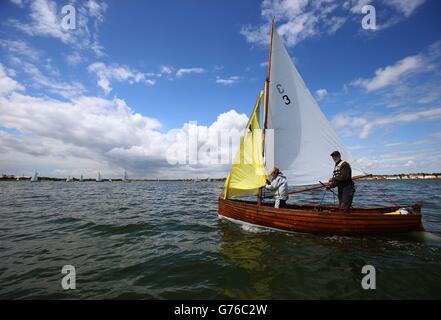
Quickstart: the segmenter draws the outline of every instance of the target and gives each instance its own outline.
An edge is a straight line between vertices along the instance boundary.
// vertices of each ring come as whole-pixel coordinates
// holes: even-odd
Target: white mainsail
[[[127,173],[125,170],[124,173],[122,181],[126,182],[127,180],[128,182],[128,178]]]
[[[38,180],[38,173],[36,170],[33,176],[30,181],[33,182],[37,182]]]
[[[332,151],[337,150],[342,154],[342,159],[346,160],[351,164],[353,176],[365,174],[338,138],[336,133],[316,102],[293,63],[276,30],[274,28],[272,43],[272,53],[270,69],[269,102],[267,109],[267,128],[275,131],[266,130],[265,147],[265,158],[267,172],[274,166],[278,167],[286,176],[290,185],[299,185],[316,184],[320,181],[327,182],[333,170],[333,164],[330,155]]]
[[[81,175],[79,181],[79,182],[83,182],[84,181],[83,176],[84,175]]]
[[[99,171],[96,179],[97,182],[102,182],[101,175]]]

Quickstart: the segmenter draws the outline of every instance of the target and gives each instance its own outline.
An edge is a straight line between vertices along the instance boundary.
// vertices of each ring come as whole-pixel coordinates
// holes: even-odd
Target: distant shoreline
[[[134,181],[132,182],[140,181],[159,182],[157,181],[164,182],[222,182],[226,180],[226,178],[208,178],[210,179],[204,178],[206,179],[130,179],[127,181]],[[28,176],[0,175],[0,181],[30,181],[31,177]],[[40,176],[38,178],[39,181],[45,181],[66,182],[66,178],[60,178]],[[123,182],[122,178],[116,179],[111,178],[110,177],[111,181],[107,178],[101,178],[103,179],[99,182]],[[86,178],[81,182],[97,182],[95,178]],[[79,182],[79,178],[72,178],[71,182]]]
[[[368,181],[373,180],[430,180],[441,179],[441,173],[411,173],[407,174],[379,175],[373,175],[370,177],[359,179]],[[131,179],[128,181],[165,182],[224,182],[227,178],[208,178],[204,179]],[[32,178],[29,176],[19,176],[19,177],[12,175],[0,175],[0,181],[28,181]],[[37,178],[40,181],[66,181],[66,178],[62,178],[46,177],[42,176]],[[92,179],[88,178],[83,180],[83,182],[96,182],[96,179]],[[111,179],[112,182],[122,182],[122,179]],[[71,182],[77,182],[80,180],[77,178],[73,178]],[[108,179],[103,179],[102,182],[109,182]]]
[[[383,175],[374,175],[371,177],[364,178],[359,180],[426,180],[441,179],[441,173],[411,173],[407,174],[403,174]]]

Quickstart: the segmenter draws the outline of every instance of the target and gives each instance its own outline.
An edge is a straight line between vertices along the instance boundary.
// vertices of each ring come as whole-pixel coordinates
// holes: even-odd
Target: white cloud
[[[154,130],[161,127],[160,122],[155,119],[146,117],[134,112],[121,100],[117,99],[109,100],[92,97],[80,97],[70,102],[64,102],[42,98],[37,98],[16,93],[12,93],[9,98],[0,100],[0,122],[2,126],[15,129],[27,134],[31,134],[42,138],[55,140],[63,144],[84,148],[94,155],[98,154],[98,158],[103,158],[112,161],[106,154],[115,148],[129,148],[135,145],[141,145],[147,148],[151,144],[152,155],[155,155],[153,148],[159,145],[157,139],[162,135]]]
[[[441,93],[440,91],[436,91],[437,89],[438,88],[433,88],[432,84],[430,84],[426,86],[423,88],[429,91],[427,92],[425,92],[423,96],[417,100],[417,103],[420,104],[426,104],[431,103],[441,98]],[[440,84],[435,84],[438,85]]]
[[[66,56],[66,60],[68,64],[73,66],[76,65],[77,65],[82,62],[83,59],[81,55],[76,51],[71,54],[69,54]]]
[[[440,138],[441,140],[441,131],[437,131],[439,132],[435,132],[431,134],[432,136],[436,138]]]
[[[206,72],[207,71],[203,68],[197,67],[193,68],[182,68],[177,70],[176,72],[176,76],[178,77],[182,77],[182,76],[194,73],[198,74]]]
[[[157,177],[172,178],[206,174],[206,175],[224,177],[230,165],[215,165],[219,154],[201,151],[197,164],[186,163],[173,165],[168,162],[168,154],[173,151],[178,161],[187,155],[186,143],[189,131],[198,129],[198,148],[217,149],[221,131],[238,139],[248,119],[246,115],[240,114],[233,110],[220,114],[210,126],[204,126],[188,123],[179,128],[162,132],[162,124],[156,119],[145,116],[135,112],[121,99],[108,99],[81,95],[71,98],[68,102],[44,97],[36,97],[22,93],[22,86],[9,76],[0,64],[0,82],[4,91],[0,94],[0,127],[18,130],[19,134],[11,134],[0,130],[0,154],[1,167],[16,171],[31,172],[36,169],[43,174],[52,175],[76,174],[100,170],[104,172],[122,172],[122,168],[127,168],[129,172],[138,177]],[[227,155],[232,152],[228,145],[221,145],[219,152]]]
[[[161,65],[160,68],[160,74],[171,74],[174,70],[174,68],[170,66],[165,65]]]
[[[224,66],[219,65],[215,65],[213,68],[213,72],[217,72],[225,68],[224,67]]]
[[[11,0],[12,3],[21,7],[23,4],[23,0]]]
[[[58,14],[60,11],[55,1],[45,0],[36,0],[31,2],[30,3],[30,14],[31,22],[28,24],[16,23],[17,27],[30,35],[37,35],[57,38],[63,42],[70,43],[73,41],[73,33],[62,28],[60,18],[59,20]]]
[[[5,69],[1,63],[0,65],[0,95],[7,94],[14,91],[20,91],[24,90],[24,87],[13,79],[13,78],[9,77]]]
[[[326,89],[319,89],[316,91],[316,95],[319,100],[320,100],[327,96],[328,93]]]
[[[30,86],[37,88],[43,87],[52,93],[61,96],[65,98],[69,98],[85,93],[85,88],[81,83],[77,82],[73,82],[69,83],[62,81],[57,80],[53,81],[41,72],[41,71],[35,64],[29,63],[17,58],[13,58],[12,60],[14,64],[20,67],[22,71],[26,73],[31,77],[31,81]],[[48,62],[46,68],[53,74],[58,74],[59,72]]]
[[[384,0],[380,1],[364,0],[346,0],[343,6],[345,8],[350,8],[350,12],[357,15],[361,15],[363,6],[370,4],[376,8],[377,22],[376,31],[383,30],[395,25],[400,22],[409,17],[415,12],[418,7],[425,3],[425,0]],[[359,22],[359,17],[353,20]]]
[[[404,16],[408,17],[413,14],[414,11],[423,4],[424,4],[425,0],[386,0],[388,1],[383,1],[388,5],[389,5],[393,7],[399,11],[404,14]]]
[[[107,11],[108,5],[104,2],[100,3],[99,1],[91,0],[87,0],[84,5],[89,11],[90,16],[97,18],[99,22],[103,22],[104,20],[104,16],[106,9]]]
[[[320,36],[324,34],[332,35],[336,33],[347,21],[351,21],[360,25],[360,21],[361,8],[365,5],[374,2],[367,0],[348,0],[344,1],[324,0],[263,0],[261,4],[261,15],[264,22],[262,24],[255,26],[250,25],[242,26],[240,33],[245,37],[248,42],[256,44],[269,45],[269,38],[271,19],[274,16],[277,22],[278,31],[288,46],[294,46],[306,39]],[[386,22],[383,25],[379,26],[378,30],[387,28],[412,15],[416,8],[423,4],[425,0],[384,0],[382,4],[390,10],[381,10],[377,6],[377,12],[387,13],[383,20]]]
[[[390,109],[406,108],[407,111],[411,106],[414,110],[423,105],[429,107],[438,106],[441,102],[441,94],[439,88],[441,85],[441,75],[439,68],[441,61],[441,43],[438,41],[429,46],[416,55],[409,56],[394,63],[389,66],[377,69],[372,77],[360,78],[352,81],[350,85],[362,88],[369,96],[360,96],[361,92],[356,90],[356,94],[364,100],[367,98],[371,100],[368,104],[370,109],[378,107]],[[366,106],[366,101],[362,103]]]
[[[393,65],[382,68],[377,69],[373,78],[368,79],[364,79],[360,78],[355,80],[350,83],[355,86],[359,86],[365,88],[368,92],[380,89],[388,86],[392,84],[401,79],[408,74],[412,72],[420,71],[424,71],[426,66],[423,56],[419,55],[407,57],[397,62]]]
[[[237,76],[231,76],[227,78],[220,78],[218,75],[216,78],[216,83],[224,85],[231,85],[239,81],[240,78]]]
[[[382,0],[383,4],[393,9],[397,12],[407,17],[413,14],[416,9],[426,2],[424,0]],[[345,8],[350,8],[350,12],[357,14],[361,14],[363,6],[370,4],[376,5],[375,1],[369,0],[346,0],[343,6]]]
[[[159,73],[155,74],[151,74],[159,78],[166,75],[166,79],[171,80],[172,80],[176,77],[177,78],[181,78],[187,75],[194,74],[199,74],[207,72],[208,71],[204,68],[200,67],[184,68],[176,68],[170,65],[164,65],[164,64],[159,66]],[[219,67],[215,65],[215,71],[217,71]]]
[[[401,147],[384,149],[377,145],[374,147],[358,151],[363,155],[357,160],[367,172],[375,174],[391,174],[427,172],[425,173],[439,172],[441,168],[441,152],[435,145],[428,143],[422,143],[422,141],[414,141],[416,142],[404,143]]]
[[[53,38],[57,39],[64,43],[79,49],[87,50],[89,49],[93,51],[99,56],[103,54],[103,49],[98,40],[98,25],[104,21],[104,13],[107,8],[107,4],[92,0],[84,1],[73,3],[75,10],[75,30],[64,29],[61,22],[63,17],[61,9],[64,4],[59,4],[55,1],[51,0],[34,0],[36,1],[23,2],[23,7],[29,8],[29,18],[26,22],[14,20],[10,20],[11,24],[29,35]]]
[[[38,60],[41,56],[41,52],[35,49],[30,47],[27,43],[21,40],[10,40],[0,39],[0,47],[14,55],[20,55],[34,61]]]
[[[144,73],[131,69],[127,66],[114,64],[112,65],[107,65],[101,62],[95,62],[88,66],[88,71],[94,73],[97,77],[97,83],[103,90],[107,95],[112,89],[110,85],[110,81],[113,80],[121,82],[126,81],[131,84],[136,83],[143,83],[147,85],[154,85],[156,81],[152,79],[149,79],[146,77],[154,75],[149,73]]]
[[[316,28],[316,25],[319,19],[311,13],[305,13],[295,17],[287,22],[281,25],[278,29],[279,34],[284,38],[288,46],[294,46],[301,41],[307,38],[309,38],[317,34],[318,32]]]
[[[425,144],[429,144],[432,142],[429,140],[418,140],[414,141],[404,141],[389,143],[385,143],[384,146],[387,147],[407,146],[416,146]]]
[[[241,34],[245,37],[248,42],[263,45],[269,45],[270,26],[269,23],[256,27],[250,25],[244,26],[243,26],[240,31]]]
[[[357,14],[361,14],[362,12],[362,8],[366,5],[370,4],[373,2],[370,0],[356,0],[354,1],[349,1],[347,2],[347,6],[350,6],[350,11],[353,13]]]
[[[441,157],[441,153],[439,150],[427,148],[403,148],[400,150],[395,150],[392,152],[385,150],[380,151],[378,147],[368,150],[359,151],[364,155],[356,160],[365,170],[367,172],[374,174],[391,174],[414,173],[422,172],[431,173],[440,171]]]
[[[424,167],[425,163],[421,159],[424,155],[417,155],[409,153],[403,152],[380,153],[376,152],[376,153],[364,156],[357,160],[365,169],[374,174],[383,174],[404,173],[409,172],[409,168],[416,169],[415,162],[418,162],[420,165],[417,170],[424,171],[426,172],[435,166],[438,166],[432,162],[429,166]]]
[[[406,144],[403,142],[398,142],[394,143],[387,143],[383,146],[388,147],[393,147],[400,146]]]
[[[348,18],[347,17],[335,16],[334,17],[330,17],[324,24],[328,26],[327,33],[327,34],[332,35],[336,33],[348,20]]]
[[[278,24],[278,32],[285,41],[288,46],[294,46],[305,39],[313,37],[323,33],[335,33],[345,22],[347,18],[340,16],[331,16],[338,7],[334,1],[324,0],[315,0],[311,1],[305,0],[263,0],[261,7],[261,13],[262,17],[265,22],[259,26],[243,26],[240,33],[246,38],[248,42],[266,45],[269,45],[269,35],[271,19],[274,15]]]
[[[435,120],[441,118],[441,108],[430,109],[412,112],[392,114],[393,115],[382,116],[374,118],[360,117],[354,117],[342,114],[337,115],[332,119],[334,126],[338,129],[351,129],[358,133],[358,134],[361,139],[365,139],[369,137],[375,127],[386,127],[403,123],[413,122],[419,120]]]
[[[297,1],[289,0],[264,0],[262,3],[262,9],[261,14],[265,17],[270,19],[274,16],[280,18],[288,19],[303,13],[308,3],[308,0],[295,0]]]
[[[3,152],[17,151],[21,153],[28,154],[28,155],[37,157],[46,155],[51,151],[42,141],[38,141],[32,140],[32,143],[28,143],[25,141],[7,132],[0,130],[0,139],[2,142],[0,145],[0,150]]]

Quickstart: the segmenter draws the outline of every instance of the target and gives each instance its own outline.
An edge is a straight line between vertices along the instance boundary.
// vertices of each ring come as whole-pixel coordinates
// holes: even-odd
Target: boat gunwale
[[[339,218],[345,220],[351,220],[360,218],[370,220],[369,218],[374,219],[378,219],[380,216],[383,221],[388,220],[407,219],[412,220],[415,218],[421,218],[421,204],[414,204],[406,206],[413,208],[416,212],[405,215],[387,215],[386,213],[395,211],[404,206],[391,206],[367,208],[351,208],[349,212],[345,213],[341,211],[335,206],[324,206],[288,204],[289,208],[275,208],[267,204],[265,204],[258,206],[257,202],[247,200],[235,199],[227,199],[219,198],[219,201],[223,201],[228,205],[238,204],[244,208],[251,209],[255,207],[259,214],[269,214],[285,216],[312,217],[316,217],[321,218],[325,217],[334,218]]]
[[[366,235],[396,233],[403,233],[413,231],[425,231],[422,221],[422,216],[420,212],[421,206],[417,204],[413,205],[416,213],[412,213],[405,215],[385,215],[384,211],[391,210],[397,210],[397,206],[369,208],[368,213],[361,214],[351,213],[347,214],[339,211],[336,207],[324,206],[334,210],[333,212],[321,211],[317,211],[317,206],[302,206],[303,210],[299,210],[282,208],[274,208],[266,204],[258,206],[257,202],[235,199],[227,199],[219,198],[218,205],[218,216],[224,217],[264,227],[268,227],[283,231],[289,231],[305,233],[336,235]]]

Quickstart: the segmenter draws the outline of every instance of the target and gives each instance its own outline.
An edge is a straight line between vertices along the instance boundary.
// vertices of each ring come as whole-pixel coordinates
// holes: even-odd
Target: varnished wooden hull
[[[335,235],[359,235],[380,234],[401,233],[413,231],[424,231],[421,221],[421,207],[418,205],[412,205],[413,213],[406,215],[384,215],[384,213],[396,211],[400,207],[364,208],[352,208],[349,213],[345,214],[339,211],[338,208],[328,206],[288,205],[288,208],[283,208],[277,209],[267,205],[258,206],[256,202],[245,201],[241,200],[229,200],[219,199],[218,208],[218,214],[224,217],[266,227],[295,232]]]

